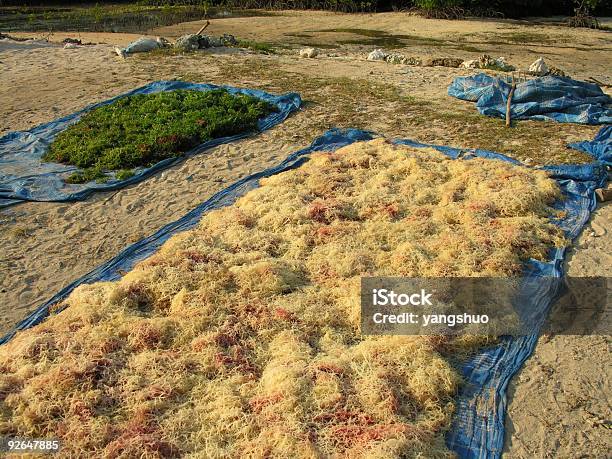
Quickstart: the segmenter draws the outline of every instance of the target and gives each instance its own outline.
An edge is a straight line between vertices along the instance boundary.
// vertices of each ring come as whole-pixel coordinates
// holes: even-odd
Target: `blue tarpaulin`
[[[451,429],[446,436],[447,446],[463,458],[500,458],[504,442],[504,425],[507,384],[533,351],[538,335],[517,338],[502,338],[498,345],[484,349],[467,361],[461,369],[466,383],[457,399],[457,408]],[[375,137],[373,133],[352,129],[329,131],[314,141],[308,148],[295,152],[278,165],[242,179],[219,192],[174,223],[168,224],[152,235],[126,248],[115,257],[63,289],[16,326],[16,330],[29,328],[43,321],[49,314],[49,308],[65,299],[79,284],[119,279],[122,272],[130,270],[137,262],[151,255],[175,233],[192,228],[210,210],[232,204],[239,197],[258,186],[259,179],[301,166],[313,151],[332,151],[356,141],[369,140]],[[591,164],[578,166],[567,165],[546,167],[552,177],[556,179],[564,194],[564,199],[555,204],[558,209],[566,211],[564,219],[555,221],[571,239],[576,238],[596,206],[594,191],[608,180],[604,163],[597,161]],[[529,307],[535,316],[544,318],[556,294],[555,283],[547,282],[546,278],[559,278],[562,274],[562,264],[566,248],[552,250],[550,262],[532,261],[526,264],[524,275],[528,278],[541,278],[536,294],[532,295]],[[463,150],[442,146],[428,145],[408,140],[395,140],[396,143],[418,147],[432,147],[457,160],[468,160],[474,156],[520,163],[503,155],[482,150]],[[603,129],[594,141],[581,143],[583,150],[597,156],[602,144],[610,141],[610,130]],[[1,339],[0,344],[7,342],[15,335],[15,330]]]
[[[565,77],[546,76],[517,84],[511,103],[511,118],[521,120],[529,119],[538,120],[549,120],[568,123],[591,124],[612,124],[612,98],[603,92],[598,85],[575,80]],[[508,98],[512,84],[483,73],[473,76],[455,78],[448,89],[448,95],[464,100],[476,102],[476,107],[480,113],[492,117],[505,118]]]
[[[577,142],[570,144],[570,147],[587,153],[593,156],[599,161],[608,165],[612,165],[612,125],[603,127],[596,136],[593,141],[587,141]]]
[[[97,104],[92,105],[80,111],[26,131],[11,132],[0,138],[0,208],[25,201],[72,201],[83,200],[93,192],[115,190],[141,181],[155,173],[179,162],[186,156],[195,155],[217,145],[233,141],[254,134],[250,132],[210,140],[196,147],[180,157],[165,159],[148,168],[139,168],[133,177],[123,180],[112,179],[105,183],[97,183],[93,181],[83,184],[67,184],[64,179],[78,168],[54,163],[42,162],[41,158],[57,134],[79,120],[83,114],[97,107],[111,103],[120,98],[132,95],[184,89],[205,91],[223,88],[234,94],[244,94],[257,97],[274,105],[279,110],[258,121],[258,131],[269,129],[285,120],[291,113],[299,108],[301,104],[300,95],[293,93],[277,96],[258,90],[190,83],[179,81],[157,81]]]

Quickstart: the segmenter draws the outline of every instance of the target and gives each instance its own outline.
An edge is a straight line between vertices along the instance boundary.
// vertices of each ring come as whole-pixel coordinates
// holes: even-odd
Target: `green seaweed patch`
[[[178,90],[142,95],[135,95],[122,98],[111,104],[94,109],[85,115],[76,123],[59,134],[43,157],[44,161],[73,165],[81,169],[67,178],[67,183],[83,183],[93,180],[104,182],[113,177],[122,180],[134,175],[133,169],[137,167],[149,167],[162,160],[180,156],[199,144],[215,138],[256,130],[258,120],[277,110],[273,105],[254,97],[240,94],[230,94],[226,89],[208,91]]]
[[[122,169],[115,174],[115,178],[118,180],[126,180],[134,176],[135,175],[135,171],[131,169]]]

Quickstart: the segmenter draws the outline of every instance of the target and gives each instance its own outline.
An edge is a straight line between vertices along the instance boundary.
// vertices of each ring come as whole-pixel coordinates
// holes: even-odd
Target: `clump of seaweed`
[[[164,159],[179,156],[205,141],[256,129],[258,120],[276,110],[271,104],[251,96],[239,94],[231,94],[225,89],[209,91],[179,90],[124,97],[111,104],[96,108],[85,115],[76,123],[59,134],[43,157],[45,161],[74,165],[81,168],[66,180],[70,183],[82,183],[92,180],[105,181],[109,179],[108,172],[117,171],[116,178],[123,180],[133,175],[133,167],[150,166]]]
[[[62,457],[166,457],[192,455],[207,457],[453,457],[444,444],[460,379],[449,358],[486,341],[477,337],[386,336],[364,337],[359,334],[360,275],[419,276],[513,276],[527,258],[545,259],[551,245],[565,243],[560,231],[549,222],[549,203],[561,195],[556,185],[545,173],[494,160],[451,160],[435,150],[417,150],[376,140],[351,145],[332,153],[316,153],[301,168],[271,177],[231,206],[209,212],[196,228],[173,237],[155,254],[138,265],[118,281],[79,286],[66,300],[69,307],[36,327],[21,332],[0,350],[0,435],[60,438],[63,442]]]

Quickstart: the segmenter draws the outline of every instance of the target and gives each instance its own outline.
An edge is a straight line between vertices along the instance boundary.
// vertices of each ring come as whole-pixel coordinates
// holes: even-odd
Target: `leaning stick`
[[[512,78],[512,84],[508,97],[507,101],[506,114],[506,127],[510,127],[511,125],[511,106],[512,98],[514,94],[516,87],[516,82],[513,73]]]
[[[210,24],[210,22],[211,21],[207,20],[205,25],[200,28],[196,34],[196,35],[200,35]]]
[[[601,87],[612,87],[612,85],[605,83],[601,82],[593,77],[588,78],[593,82]]]

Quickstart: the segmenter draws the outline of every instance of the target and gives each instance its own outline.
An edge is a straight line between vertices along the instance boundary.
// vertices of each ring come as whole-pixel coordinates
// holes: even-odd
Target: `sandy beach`
[[[357,31],[369,28],[404,37],[408,44],[393,51],[420,58],[452,56],[470,60],[483,53],[505,57],[511,64],[523,69],[540,56],[576,79],[594,78],[610,82],[612,39],[609,32],[530,24],[523,21],[456,21],[428,20],[400,13],[351,15],[316,12],[284,12],[270,17],[214,19],[206,32],[213,35],[228,34],[277,46],[278,54],[266,55],[244,50],[209,50],[187,55],[155,54],[118,58],[112,47],[125,45],[140,35],[100,33],[17,33],[20,37],[46,38],[52,43],[0,41],[0,135],[34,127],[155,80],[175,79],[258,88],[273,92],[300,91],[305,106],[281,125],[251,138],[215,148],[128,188],[112,193],[99,193],[80,203],[28,203],[0,210],[0,334],[6,331],[65,285],[117,254],[120,250],[174,220],[239,178],[279,163],[290,153],[309,144],[317,136],[332,127],[363,127],[389,137],[399,137],[455,146],[488,148],[538,165],[589,160],[585,155],[567,150],[567,142],[591,139],[600,127],[523,121],[514,132],[502,132],[498,121],[479,116],[472,104],[448,97],[446,89],[455,76],[475,74],[475,70],[399,65],[365,61],[368,52],[381,46]],[[610,336],[556,336],[542,338],[534,354],[510,385],[505,457],[517,458],[540,457],[605,457],[612,448],[609,432],[610,400]],[[566,271],[573,276],[606,275],[612,265],[612,238],[608,227],[612,217],[611,205],[601,205],[572,249]],[[172,39],[199,30],[202,21],[155,29],[148,33]],[[96,44],[65,50],[59,43],[66,36]],[[318,59],[300,59],[296,52],[302,46],[320,47]]]

